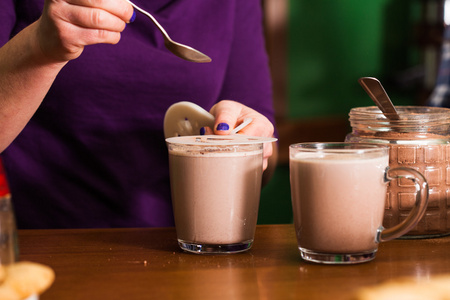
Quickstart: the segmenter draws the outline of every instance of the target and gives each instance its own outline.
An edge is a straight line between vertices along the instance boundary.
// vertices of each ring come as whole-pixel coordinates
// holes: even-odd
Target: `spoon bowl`
[[[153,22],[162,34],[164,38],[164,43],[167,49],[177,56],[188,61],[199,63],[207,63],[212,61],[210,57],[195,49],[189,46],[173,41],[170,37],[166,31],[152,15],[128,0],[128,1],[136,10],[145,15]]]

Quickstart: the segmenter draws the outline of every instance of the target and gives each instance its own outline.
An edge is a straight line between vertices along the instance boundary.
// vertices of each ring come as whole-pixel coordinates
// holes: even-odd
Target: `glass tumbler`
[[[253,242],[259,205],[263,167],[263,143],[277,140],[270,138],[247,137],[238,134],[226,136],[180,136],[166,139],[168,147],[169,157],[170,179],[173,207],[178,243],[183,250],[197,254],[214,253],[234,253],[249,250]]]

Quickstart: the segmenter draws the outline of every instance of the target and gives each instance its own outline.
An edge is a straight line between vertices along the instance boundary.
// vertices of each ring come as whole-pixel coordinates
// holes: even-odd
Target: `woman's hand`
[[[82,53],[84,46],[101,43],[116,44],[120,39],[120,33],[124,30],[126,25],[135,17],[133,7],[125,0],[46,0],[43,12],[40,18],[37,22],[36,41],[43,55],[51,61],[58,62],[64,62],[77,58]]]
[[[252,122],[240,131],[240,134],[265,137],[273,137],[274,131],[274,126],[266,117],[254,110],[236,101],[222,100],[211,108],[210,113],[215,116],[215,122],[214,129],[209,128],[205,128],[205,134],[228,135],[232,129],[233,129],[241,123],[247,118],[252,118]],[[273,155],[274,147],[273,143],[264,143],[264,151],[263,158],[264,156],[263,168],[266,169],[268,165],[268,159]]]

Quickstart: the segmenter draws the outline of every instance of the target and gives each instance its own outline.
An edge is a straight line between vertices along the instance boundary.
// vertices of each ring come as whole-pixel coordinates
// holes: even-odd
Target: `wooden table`
[[[144,299],[336,299],[349,299],[358,287],[376,284],[400,276],[428,277],[435,274],[450,272],[450,237],[416,240],[397,240],[381,244],[375,261],[357,265],[323,265],[308,263],[301,259],[297,248],[293,225],[262,225],[257,227],[254,245],[250,251],[232,255],[197,255],[182,252],[177,246],[175,228],[141,229],[44,230],[20,230],[19,235],[21,259],[38,262],[51,266],[56,271],[56,280],[50,289],[41,296],[41,300],[92,299],[123,299],[127,300]]]

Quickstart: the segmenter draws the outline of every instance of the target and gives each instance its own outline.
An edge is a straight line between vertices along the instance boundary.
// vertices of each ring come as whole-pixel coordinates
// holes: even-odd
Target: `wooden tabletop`
[[[436,274],[450,272],[450,237],[415,240],[396,240],[381,244],[375,261],[357,265],[322,265],[305,262],[300,257],[297,247],[293,225],[259,225],[257,229],[253,248],[246,252],[230,255],[196,255],[182,252],[177,246],[175,228],[138,229],[19,230],[20,259],[42,263],[50,266],[55,270],[56,280],[50,289],[41,296],[41,300],[92,299],[123,299],[128,300],[145,299],[350,299],[357,288],[380,283],[400,276],[427,277]]]

